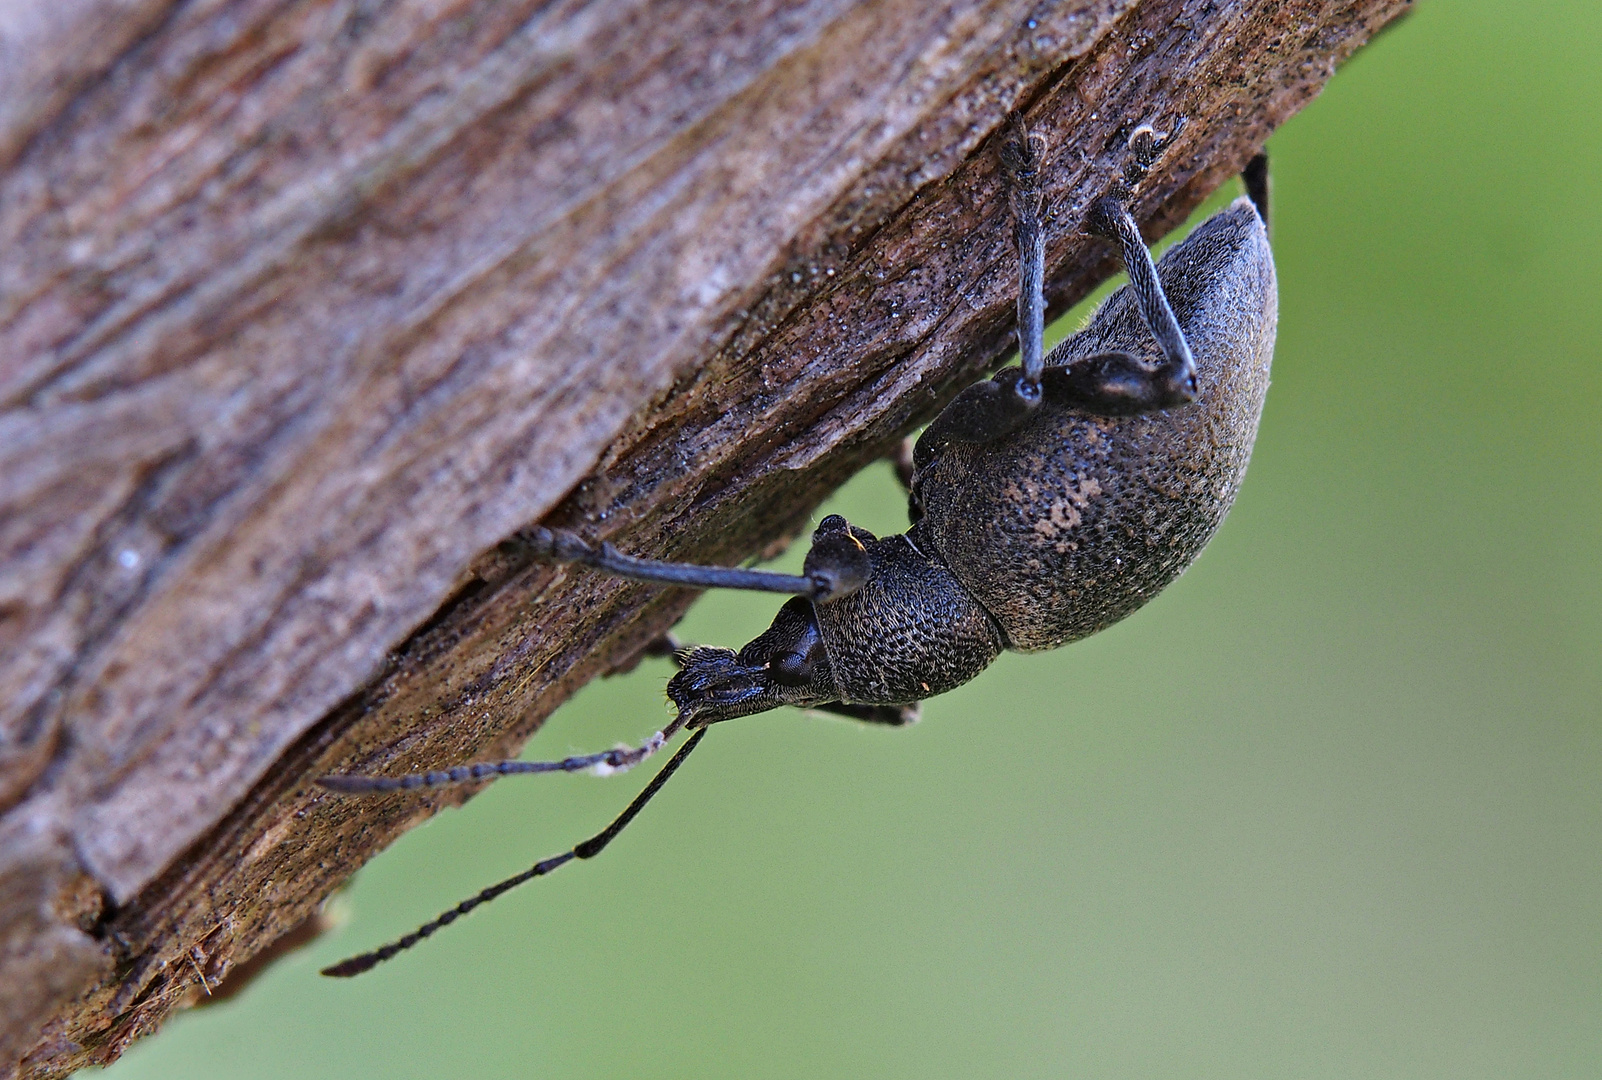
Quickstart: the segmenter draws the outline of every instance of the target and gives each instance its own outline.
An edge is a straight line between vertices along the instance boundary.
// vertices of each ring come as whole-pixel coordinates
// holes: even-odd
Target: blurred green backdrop
[[[927,704],[924,723],[902,732],[779,713],[721,727],[658,802],[603,858],[515,892],[411,954],[353,983],[318,979],[317,967],[400,934],[467,894],[589,834],[644,781],[560,777],[510,781],[409,835],[361,874],[348,896],[351,923],[273,969],[234,1003],[180,1018],[110,1071],[110,1077],[1057,1077],[1571,1077],[1602,1072],[1602,271],[1602,12],[1593,1],[1434,0],[1351,62],[1317,101],[1273,138],[1281,317],[1275,379],[1252,470],[1234,513],[1198,565],[1145,610],[1099,637],[1046,657],[1005,657],[976,684]],[[635,739],[663,721],[664,662],[580,694],[529,747],[540,758]],[[775,601],[715,595],[682,625],[685,639],[739,645],[766,625]],[[882,465],[856,480],[831,507],[880,532],[900,531],[903,502]]]

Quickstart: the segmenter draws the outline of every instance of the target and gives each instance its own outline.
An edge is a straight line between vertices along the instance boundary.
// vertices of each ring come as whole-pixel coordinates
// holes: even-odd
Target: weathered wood
[[[0,14],[0,402],[0,1062],[39,1077],[110,1059],[196,992],[291,929],[365,859],[459,793],[350,802],[308,788],[309,777],[353,768],[399,770],[511,753],[577,686],[636,655],[693,597],[508,561],[494,545],[529,521],[560,521],[640,553],[712,562],[743,559],[789,537],[827,493],[998,361],[1009,345],[1014,267],[993,139],[1007,111],[1020,107],[1051,144],[1048,296],[1058,311],[1109,271],[1108,249],[1075,232],[1085,202],[1108,183],[1130,124],[1188,119],[1138,206],[1151,234],[1162,233],[1242,164],[1406,0],[924,0],[394,2],[76,2]]]

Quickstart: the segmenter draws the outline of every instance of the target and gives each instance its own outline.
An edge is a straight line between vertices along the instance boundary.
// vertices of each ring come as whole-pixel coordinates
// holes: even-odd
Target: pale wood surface
[[[1017,107],[1051,143],[1048,295],[1058,311],[1109,272],[1108,248],[1076,233],[1083,205],[1111,179],[1130,123],[1188,121],[1144,192],[1138,215],[1158,235],[1237,169],[1406,0],[939,0],[392,2],[10,0],[0,13],[0,1053],[31,1076],[110,1059],[174,1008],[294,926],[350,871],[456,794],[342,801],[307,786],[324,771],[427,767],[510,753],[579,685],[632,657],[694,597],[509,562],[494,545],[532,520],[562,522],[637,553],[719,563],[747,558],[792,535],[823,496],[999,360],[1010,346],[1014,264],[994,153],[997,127]]]

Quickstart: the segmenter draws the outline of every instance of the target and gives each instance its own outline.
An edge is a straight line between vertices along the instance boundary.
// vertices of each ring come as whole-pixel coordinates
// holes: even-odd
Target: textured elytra
[[[1133,612],[1179,575],[1198,555],[1226,515],[1244,477],[1267,390],[1277,319],[1277,294],[1272,255],[1262,221],[1244,197],[1200,226],[1158,263],[1159,278],[1196,357],[1198,401],[1158,413],[1116,418],[1081,415],[1048,397],[1035,417],[1010,438],[987,444],[950,444],[916,478],[928,533],[958,578],[999,623],[1012,650],[1047,650],[1094,633]],[[1125,286],[1110,296],[1084,329],[1059,345],[1046,359],[1049,370],[1101,352],[1122,351],[1157,359],[1157,346]]]

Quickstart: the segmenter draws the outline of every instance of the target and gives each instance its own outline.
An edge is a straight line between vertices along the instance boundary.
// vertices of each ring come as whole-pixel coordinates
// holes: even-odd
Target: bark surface
[[[512,0],[16,0],[0,9],[0,1075],[51,1076],[115,1058],[130,1042],[306,920],[329,891],[396,836],[465,792],[343,800],[309,784],[328,771],[404,771],[511,754],[583,682],[629,662],[694,596],[514,561],[495,545],[531,521],[563,524],[637,554],[726,563],[775,549],[829,492],[998,362],[1012,345],[1015,263],[995,150],[1006,113],[1019,108],[1049,141],[1048,298],[1061,311],[1112,270],[1109,247],[1078,232],[1084,206],[1113,179],[1131,125],[1184,126],[1142,191],[1136,213],[1155,237],[1238,169],[1405,0],[741,0]]]

